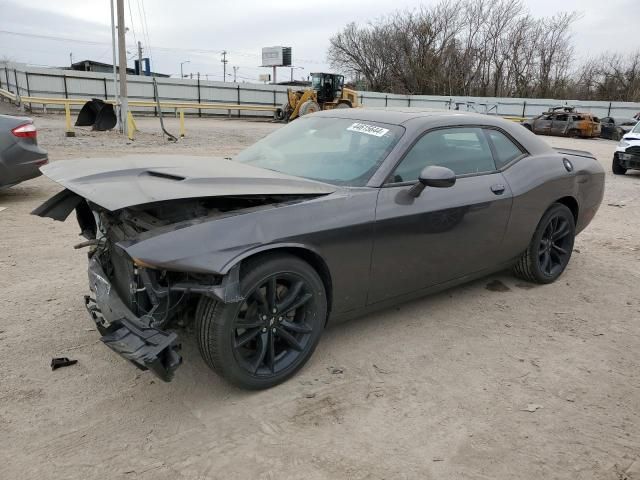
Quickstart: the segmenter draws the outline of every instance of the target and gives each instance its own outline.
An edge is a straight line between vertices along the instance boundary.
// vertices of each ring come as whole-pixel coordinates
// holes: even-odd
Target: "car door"
[[[371,304],[426,288],[491,267],[502,260],[500,247],[509,218],[512,200],[511,190],[496,166],[494,159],[495,151],[489,133],[481,128],[454,127],[437,129],[427,132],[410,148],[380,191],[377,199],[374,242],[368,303]],[[450,168],[457,176],[455,185],[448,188],[426,188],[418,198],[411,197],[408,193],[422,169],[430,165],[438,165]]]
[[[544,114],[536,118],[533,122],[533,129],[534,133],[539,134],[543,134],[547,135],[550,134],[552,125],[552,116],[549,114]]]
[[[557,135],[561,136],[566,134],[568,129],[569,121],[569,115],[565,113],[558,113],[553,115],[551,130],[551,135]]]

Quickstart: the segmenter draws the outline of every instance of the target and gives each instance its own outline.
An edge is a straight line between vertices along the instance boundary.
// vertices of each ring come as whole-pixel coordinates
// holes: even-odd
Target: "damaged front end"
[[[114,351],[144,370],[149,369],[164,381],[170,381],[181,362],[180,347],[177,334],[166,329],[184,325],[193,315],[197,303],[203,295],[227,303],[243,300],[238,291],[239,279],[239,264],[223,275],[212,273],[172,271],[129,256],[126,250],[127,246],[138,243],[140,239],[152,237],[155,233],[179,229],[211,219],[276,203],[277,199],[193,199],[127,208],[112,212],[92,203],[68,190],[64,190],[31,213],[63,221],[75,210],[81,233],[87,239],[75,248],[89,247],[89,262],[88,273],[91,296],[85,296],[86,307],[102,336],[101,341]]]

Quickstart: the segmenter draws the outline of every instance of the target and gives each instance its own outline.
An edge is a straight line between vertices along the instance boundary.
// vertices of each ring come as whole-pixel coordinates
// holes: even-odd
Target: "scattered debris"
[[[330,373],[333,374],[340,374],[344,373],[344,369],[343,368],[335,367],[331,367],[330,369]]]
[[[492,280],[491,282],[487,283],[485,288],[488,290],[496,292],[506,292],[511,291],[511,289],[501,281],[496,279],[497,280]]]
[[[305,396],[305,398],[311,399],[316,397],[316,393],[306,393]]]
[[[535,285],[531,283],[517,283],[515,286],[518,288],[528,290],[535,288]]]
[[[69,358],[65,357],[60,357],[56,358],[52,358],[51,365],[52,372],[54,370],[55,370],[59,368],[70,366],[75,364],[79,361],[75,360],[70,360]]]
[[[591,335],[596,336],[604,336],[604,333],[596,332],[598,333],[594,333]]]
[[[439,457],[435,457],[431,460],[434,462],[440,462],[444,461],[444,458]]]
[[[574,248],[574,250],[572,250],[576,253],[581,253],[581,250],[580,249]]]
[[[536,410],[541,409],[544,407],[542,405],[534,404],[528,404],[526,408],[521,410],[522,411],[532,412],[531,413],[538,411]]]
[[[9,207],[0,207],[0,212],[1,212],[7,209]]]
[[[612,202],[607,204],[608,206],[612,206],[621,208],[625,206],[626,204],[626,203],[622,201],[617,201],[619,202]]]

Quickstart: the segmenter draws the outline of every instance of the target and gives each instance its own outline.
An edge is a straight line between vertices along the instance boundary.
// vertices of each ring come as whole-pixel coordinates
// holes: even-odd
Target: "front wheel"
[[[304,365],[313,353],[324,328],[327,312],[326,294],[322,280],[311,266],[297,257],[289,255],[269,254],[250,261],[242,267],[240,289],[244,301],[226,304],[204,296],[201,300],[196,313],[196,327],[199,347],[204,360],[212,369],[231,382],[245,389],[262,389],[269,388],[285,381]]]
[[[575,235],[575,222],[572,211],[563,204],[555,203],[545,213],[539,223],[528,247],[514,267],[515,274],[524,279],[535,283],[546,284],[554,282],[564,271],[571,257]]]
[[[621,165],[618,157],[616,153],[613,158],[612,165],[612,170],[613,174],[618,175],[623,175],[626,173],[627,169]]]

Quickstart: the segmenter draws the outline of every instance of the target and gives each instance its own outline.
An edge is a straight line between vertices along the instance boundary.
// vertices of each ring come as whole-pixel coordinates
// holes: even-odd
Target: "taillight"
[[[37,130],[35,126],[31,123],[27,123],[14,128],[11,132],[14,136],[22,138],[37,138]]]

